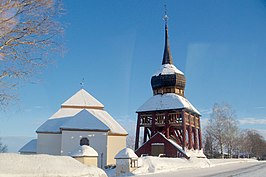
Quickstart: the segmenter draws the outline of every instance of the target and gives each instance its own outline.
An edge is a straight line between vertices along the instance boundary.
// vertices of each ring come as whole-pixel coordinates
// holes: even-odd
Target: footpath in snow
[[[76,160],[71,157],[65,156],[40,155],[23,155],[11,153],[0,153],[0,177],[58,177],[105,177],[107,176],[104,171],[96,167],[92,166],[87,166],[82,164]]]

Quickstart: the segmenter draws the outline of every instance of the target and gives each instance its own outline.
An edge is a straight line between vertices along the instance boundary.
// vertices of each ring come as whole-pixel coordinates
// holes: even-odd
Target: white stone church
[[[19,152],[25,154],[31,154],[35,153],[39,154],[62,155],[69,155],[81,145],[88,145],[95,149],[99,155],[98,158],[98,167],[102,167],[111,164],[115,164],[115,160],[114,158],[117,153],[126,147],[126,138],[128,133],[126,131],[113,117],[104,110],[104,105],[83,89],[81,89],[75,94],[62,104],[60,109],[45,122],[36,130],[37,134],[37,139],[31,141],[21,148]]]

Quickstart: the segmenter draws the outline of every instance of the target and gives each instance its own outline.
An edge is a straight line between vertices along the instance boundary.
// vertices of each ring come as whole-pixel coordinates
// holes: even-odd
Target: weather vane
[[[82,90],[84,86],[84,85],[84,77],[80,83]]]
[[[167,23],[169,18],[168,19],[167,12],[167,7],[165,3],[164,7],[164,11],[165,15],[164,15],[163,19],[167,25]]]

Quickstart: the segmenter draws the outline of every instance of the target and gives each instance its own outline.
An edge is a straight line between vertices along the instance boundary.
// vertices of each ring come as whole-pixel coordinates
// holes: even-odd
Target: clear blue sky
[[[9,147],[10,151],[15,151],[32,137],[36,137],[35,130],[54,113],[59,109],[62,103],[80,89],[80,81],[85,77],[85,89],[105,105],[105,109],[132,134],[135,129],[136,116],[135,112],[152,94],[150,83],[151,76],[160,67],[163,53],[164,41],[164,23],[162,19],[164,12],[164,3],[167,2],[167,6],[169,18],[169,28],[170,44],[174,62],[177,68],[184,72],[187,80],[185,95],[190,101],[202,114],[203,122],[207,119],[214,103],[226,102],[232,105],[242,128],[254,128],[260,131],[266,137],[266,53],[266,2],[262,0],[203,0],[199,1],[183,0],[159,0],[155,1],[141,0],[121,0],[105,1],[101,0],[79,1],[67,0],[63,2],[67,13],[62,19],[67,27],[65,33],[65,42],[67,50],[64,56],[55,58],[55,64],[51,65],[39,76],[34,79],[40,81],[36,84],[27,83],[18,88],[19,100],[17,104],[6,111],[0,113],[0,136]]]

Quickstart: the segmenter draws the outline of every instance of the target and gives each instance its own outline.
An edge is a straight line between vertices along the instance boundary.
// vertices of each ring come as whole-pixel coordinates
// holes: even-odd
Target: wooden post
[[[198,119],[198,123],[199,127],[198,130],[199,144],[199,150],[203,149],[202,148],[202,136],[201,129],[200,120],[200,116]]]
[[[140,125],[140,121],[141,117],[139,112],[138,115],[138,119],[137,120],[136,133],[135,146],[135,150],[137,150],[139,146],[139,139]]]
[[[192,132],[191,119],[191,115],[190,113],[188,118],[189,120],[188,134],[188,149],[191,149],[192,147]]]
[[[194,134],[194,149],[198,149],[198,139],[197,134],[198,133],[197,130],[196,126],[193,130]]]
[[[147,141],[148,131],[146,126],[144,129],[144,142],[142,143],[145,143]]]
[[[183,140],[182,145],[183,150],[185,150],[186,144],[186,119],[184,110],[182,110],[182,130],[183,128],[182,132],[183,130],[182,135],[183,133],[182,142]]]
[[[166,112],[165,115],[165,123],[166,133],[165,131],[166,135],[166,137],[168,140],[170,136],[169,133],[169,121],[168,112]]]
[[[155,133],[155,127],[156,129],[155,124],[156,115],[155,111],[152,115],[152,121],[151,134],[151,138]]]

